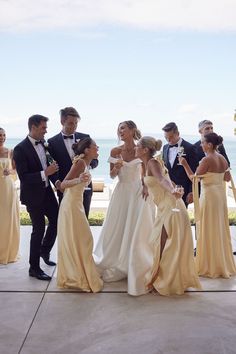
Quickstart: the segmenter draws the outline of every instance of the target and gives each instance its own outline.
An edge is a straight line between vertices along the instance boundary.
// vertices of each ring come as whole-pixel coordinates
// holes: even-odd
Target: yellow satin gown
[[[103,283],[97,270],[92,256],[93,246],[93,239],[89,224],[85,215],[83,203],[83,193],[85,185],[83,182],[70,188],[66,189],[60,206],[58,220],[58,253],[57,276],[57,285],[61,288],[78,288],[86,292],[98,292],[103,288]]]
[[[201,191],[200,200],[198,200],[198,176],[195,176],[194,187],[194,196],[195,218],[197,225],[197,244],[196,265],[198,274],[202,276],[213,278],[222,277],[227,278],[236,273],[236,269],[233,254],[231,240],[228,217],[227,201],[226,197],[224,177],[224,173],[219,173],[207,172],[206,174],[201,176]]]
[[[12,169],[10,156],[9,155],[10,151],[7,158],[0,158],[0,226],[0,264],[6,264],[11,262],[15,262],[18,258],[19,245],[20,239],[20,224],[19,207],[19,203],[17,193],[12,176],[10,175],[3,177],[3,171],[5,168]]]
[[[146,176],[144,180],[150,192],[153,196],[154,202],[157,206],[157,215],[151,237],[151,241],[154,249],[155,256],[152,269],[152,277],[149,285],[156,289],[162,295],[183,294],[186,289],[190,287],[201,289],[201,287],[195,268],[193,253],[193,242],[190,223],[186,208],[182,199],[176,200],[174,196],[163,188],[155,177],[151,176]],[[168,236],[160,259],[161,239],[161,234],[164,226]],[[175,213],[172,209],[177,207],[180,211]],[[165,177],[169,178],[167,173]]]

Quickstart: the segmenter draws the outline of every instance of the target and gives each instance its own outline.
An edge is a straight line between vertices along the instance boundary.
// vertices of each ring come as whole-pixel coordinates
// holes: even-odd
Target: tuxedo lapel
[[[59,151],[60,149],[60,154],[66,158],[66,159],[71,161],[71,159],[64,142],[62,134],[60,134],[62,133],[58,134],[57,141]]]
[[[30,156],[33,160],[36,165],[38,165],[39,170],[41,170],[43,168],[41,162],[37,153],[31,142],[28,138],[28,136],[25,141],[27,149],[28,153],[29,151]]]
[[[164,162],[168,170],[172,169],[171,168],[171,164],[170,166],[168,155],[169,155],[169,145],[165,145],[163,149],[163,154]]]

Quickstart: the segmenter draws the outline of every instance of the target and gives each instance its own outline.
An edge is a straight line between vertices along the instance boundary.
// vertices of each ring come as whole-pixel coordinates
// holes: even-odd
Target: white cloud
[[[28,0],[0,0],[0,31],[28,31],[37,30],[81,28],[102,25],[115,25],[128,26],[153,30],[158,29],[176,29],[206,31],[236,31],[236,0],[124,0],[40,0],[36,1]]]

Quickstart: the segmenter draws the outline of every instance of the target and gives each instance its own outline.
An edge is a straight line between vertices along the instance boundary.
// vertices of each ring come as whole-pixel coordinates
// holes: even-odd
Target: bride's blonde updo
[[[142,136],[140,131],[137,127],[135,123],[131,120],[127,120],[127,121],[120,122],[118,126],[117,133],[119,139],[120,137],[119,132],[119,128],[121,124],[126,124],[129,129],[133,129],[133,139],[135,140],[139,140],[141,137]]]
[[[160,139],[156,140],[156,139],[150,136],[143,136],[139,141],[139,142],[143,148],[148,148],[150,152],[151,157],[153,157],[158,150],[159,152],[162,146],[162,141]]]

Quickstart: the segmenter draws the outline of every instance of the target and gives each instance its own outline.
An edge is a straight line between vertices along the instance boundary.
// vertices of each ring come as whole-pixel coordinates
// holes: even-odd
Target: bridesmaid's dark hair
[[[129,129],[133,129],[134,131],[134,132],[133,136],[134,140],[139,140],[141,137],[142,136],[140,131],[137,127],[135,123],[131,120],[127,120],[127,121],[120,122],[118,126],[117,133],[119,139],[120,137],[119,132],[119,128],[121,124],[126,124]]]
[[[74,150],[75,155],[79,155],[84,153],[85,149],[90,147],[93,142],[94,142],[92,138],[88,137],[83,139],[82,139],[78,142],[74,143],[72,146],[73,152]]]
[[[220,145],[222,144],[223,140],[223,138],[219,135],[215,134],[217,133],[212,132],[210,133],[209,133],[205,135],[204,134],[204,138],[207,143],[211,143],[212,144],[214,149],[215,149]]]

